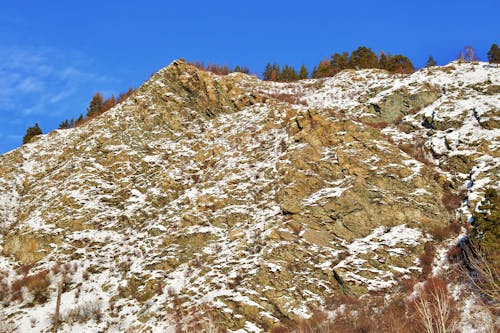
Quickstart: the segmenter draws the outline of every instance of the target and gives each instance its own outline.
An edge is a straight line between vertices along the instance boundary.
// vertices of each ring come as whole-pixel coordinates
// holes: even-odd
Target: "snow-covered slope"
[[[330,297],[347,292],[359,295],[375,290],[390,291],[402,280],[421,273],[422,266],[418,258],[435,230],[456,219],[467,222],[487,186],[498,188],[499,142],[500,69],[484,64],[460,64],[424,69],[404,78],[376,70],[345,71],[332,78],[291,83],[264,82],[239,73],[218,77],[177,61],[157,73],[124,102],[80,128],[55,131],[0,157],[0,285],[3,289],[0,314],[5,330],[51,331],[58,284],[63,279],[60,332],[134,331],[173,332],[178,328],[209,319],[236,332],[261,332],[280,322],[308,317]],[[445,199],[465,190],[465,201],[455,210]]]

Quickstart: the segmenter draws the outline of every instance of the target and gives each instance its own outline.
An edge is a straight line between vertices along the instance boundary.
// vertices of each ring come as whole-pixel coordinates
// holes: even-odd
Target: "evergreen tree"
[[[247,74],[251,73],[250,72],[249,68],[245,66],[241,66],[237,65],[234,70],[234,72],[239,72]]]
[[[301,80],[309,78],[308,77],[308,72],[304,64],[303,63],[300,69],[299,75],[299,79]]]
[[[269,63],[268,63],[265,68],[264,72],[263,73],[263,80],[268,81],[272,80],[271,79],[271,76],[273,68],[271,64]]]
[[[390,58],[388,65],[388,70],[394,73],[409,74],[414,72],[414,67],[411,61],[406,57],[402,55],[395,55]]]
[[[331,63],[327,58],[319,63],[316,69],[314,77],[319,78],[330,77],[334,75],[334,69]]]
[[[29,142],[34,136],[42,134],[42,131],[37,122],[35,125],[31,127],[28,128],[24,137],[23,138],[23,144],[25,144]]]
[[[273,64],[272,67],[271,75],[270,80],[273,81],[281,81],[281,75],[280,66],[277,64]]]
[[[76,119],[75,123],[75,127],[76,126],[83,122],[84,121],[84,117],[83,114],[79,114],[81,115]]]
[[[376,54],[369,48],[363,46],[359,46],[356,50],[352,52],[350,59],[350,64],[351,68],[359,69],[368,68],[377,68],[378,64],[378,59]]]
[[[103,112],[103,97],[101,93],[97,92],[93,97],[91,101],[87,110],[87,116],[89,117],[93,117],[99,115]]]
[[[117,104],[121,103],[122,102],[128,98],[134,91],[134,89],[132,88],[130,88],[126,91],[128,92],[120,93],[117,100]]]
[[[314,66],[312,71],[311,74],[311,78],[317,78],[317,68],[318,67]]]
[[[298,80],[298,75],[296,71],[292,66],[287,65],[286,64],[281,73],[280,78],[281,81],[290,82]]]
[[[437,64],[433,57],[432,56],[431,54],[428,58],[428,59],[426,63],[425,67],[432,67],[437,65]]]
[[[491,64],[495,64],[498,66],[499,63],[500,65],[500,49],[498,45],[494,43],[491,47],[487,54],[489,63]]]
[[[60,123],[58,128],[61,129],[67,129],[71,128],[69,122],[67,118],[65,121],[64,119],[64,121]]]
[[[113,107],[117,104],[115,98],[113,94],[111,97],[106,99],[102,104],[102,112],[106,112],[107,111]]]
[[[349,68],[349,59],[348,52],[343,52],[342,54],[336,53],[331,57],[331,64],[334,73],[337,73],[345,69]]]
[[[388,68],[388,59],[386,55],[382,50],[380,53],[378,64],[378,68],[380,69],[387,70]]]

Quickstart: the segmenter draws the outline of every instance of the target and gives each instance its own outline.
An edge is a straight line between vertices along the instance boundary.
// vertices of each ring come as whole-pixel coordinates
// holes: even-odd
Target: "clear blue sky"
[[[481,60],[485,60],[487,51],[492,43],[500,43],[500,1],[441,1],[437,0],[429,1],[314,1],[140,1],[53,0],[49,1],[29,0],[3,1],[0,7],[0,154],[19,146],[27,127],[38,122],[45,133],[56,128],[63,119],[84,113],[93,94],[98,90],[107,95],[138,86],[154,72],[178,58],[224,64],[248,66],[252,72],[261,73],[267,62],[289,63],[298,67],[303,63],[311,70],[319,61],[335,52],[352,51],[362,44],[377,52],[402,53],[410,58],[417,67],[422,67],[431,53],[440,65],[453,60],[465,45],[473,45]]]

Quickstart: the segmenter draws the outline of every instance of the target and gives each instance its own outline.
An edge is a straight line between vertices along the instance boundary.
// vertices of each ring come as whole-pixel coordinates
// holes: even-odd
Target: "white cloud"
[[[9,113],[13,111],[21,111],[23,115],[34,114],[42,114],[48,111],[53,111],[56,104],[66,101],[75,96],[81,86],[86,85],[102,85],[113,81],[112,79],[88,69],[93,67],[87,57],[79,52],[71,51],[63,51],[47,48],[0,47],[0,113]]]

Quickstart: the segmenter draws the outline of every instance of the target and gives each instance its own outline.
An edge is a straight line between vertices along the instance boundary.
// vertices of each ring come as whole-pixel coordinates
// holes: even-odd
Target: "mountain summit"
[[[284,83],[265,82],[239,72],[220,77],[200,70],[182,61],[176,61],[153,76],[124,102],[82,126],[35,137],[31,142],[0,157],[0,299],[4,302],[0,312],[5,330],[51,331],[58,289],[61,284],[60,332],[111,332],[124,331],[173,332],[206,320],[236,332],[259,332],[308,318],[334,298],[396,292],[407,279],[422,278],[446,265],[445,252],[456,236],[437,232],[470,222],[488,187],[499,189],[499,142],[500,70],[485,63],[448,65],[423,69],[406,77],[379,70],[344,71],[331,78]],[[438,255],[428,263],[422,258],[431,245]]]

